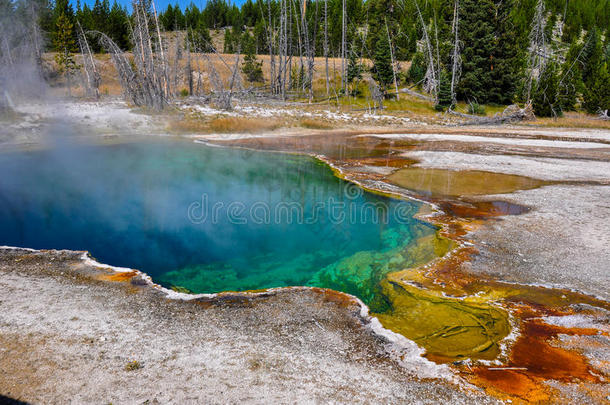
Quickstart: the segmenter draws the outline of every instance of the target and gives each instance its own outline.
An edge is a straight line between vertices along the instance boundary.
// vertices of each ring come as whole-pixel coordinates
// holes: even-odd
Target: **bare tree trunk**
[[[286,99],[286,71],[288,67],[288,39],[289,41],[288,32],[288,11],[287,0],[281,0],[280,31],[280,71],[278,77],[278,81],[283,101]]]
[[[385,22],[385,23],[388,42],[390,47],[390,53],[392,65],[393,80],[395,89],[396,97],[396,101],[399,101],[399,95],[397,83],[396,72],[394,55],[393,50],[393,46],[391,40],[388,26],[387,22],[387,18]]]
[[[122,50],[106,35],[100,32],[92,31],[99,36],[100,43],[110,54],[119,74],[119,78],[125,95],[136,105],[140,106],[144,105],[159,109],[164,108],[167,103],[169,95],[169,85],[166,56],[162,49],[162,43],[158,44],[158,54],[153,53],[147,10],[148,3],[144,0],[134,0],[133,4],[134,16],[134,27],[130,25],[135,71]],[[161,42],[159,25],[156,18],[156,25],[158,38]]]
[[[185,74],[188,85],[189,91],[189,95],[193,96],[193,85],[192,64],[191,59],[190,42],[187,37],[186,45],[186,49],[187,59],[185,69]]]
[[[324,0],[324,46],[325,68],[326,92],[327,99],[330,95],[329,71],[328,53],[329,49],[328,48],[328,10],[327,8],[328,4],[328,0]]]
[[[233,90],[234,88],[240,80],[239,69],[240,52],[240,48],[238,45],[235,62],[228,90],[226,94],[224,102],[225,102],[224,108],[228,110],[232,110],[231,98],[232,100]],[[242,85],[237,85],[240,87]]]
[[[287,68],[287,78],[285,84],[286,88],[289,89],[291,85],[293,79],[292,74],[292,59],[294,54],[292,37],[293,33],[293,9],[292,0],[288,0],[290,1],[289,12],[289,36],[290,40],[289,53],[290,53],[289,60],[289,65]]]
[[[299,18],[299,22],[300,23],[296,24],[297,29],[297,33],[299,52],[299,71],[297,77],[299,81],[298,86],[293,86],[296,87],[300,86],[303,93],[304,91],[304,83],[303,76],[304,72],[303,49],[303,43],[301,33],[302,35],[302,8],[299,6],[298,9],[296,4],[297,0],[294,0],[293,6],[295,13],[295,18]]]
[[[346,53],[346,0],[342,0],[342,33],[341,56],[341,68],[342,86],[345,92],[347,90],[347,86],[346,63],[346,59],[345,61]]]
[[[33,56],[40,73],[42,73],[42,56],[43,48],[42,44],[43,42],[40,27],[38,23],[32,24],[31,39],[34,48],[34,52]],[[38,4],[30,0],[30,13],[29,17],[30,17],[32,21],[38,21],[39,15],[39,10],[35,8],[34,4]]]
[[[268,34],[269,46],[270,58],[271,80],[272,92],[276,93],[277,91],[275,84],[276,71],[275,60],[273,50],[273,38],[274,40],[272,21],[271,8],[271,4],[270,0],[267,1],[268,7]]]
[[[109,53],[118,73],[124,96],[129,99],[136,105],[144,105],[144,99],[142,95],[142,89],[139,84],[139,80],[122,50],[106,35],[100,32],[94,31],[92,33],[98,35],[101,46]]]
[[[426,49],[427,47],[428,65],[426,74],[427,82],[427,87],[431,94],[433,95],[436,102],[438,95],[438,88],[436,76],[435,71],[435,64],[433,55],[432,50],[433,48],[430,40],[428,35],[427,28],[420,9],[417,0],[414,0],[414,2],[422,28]]]
[[[178,92],[180,84],[180,62],[182,58],[182,47],[178,36],[176,36],[174,46],[174,61],[172,70],[170,78],[171,80],[171,84],[170,88],[174,88],[174,93]],[[168,59],[169,57],[169,49],[168,51]]]
[[[167,61],[164,52],[162,40],[160,32],[160,28],[159,24],[158,17],[154,1],[151,1],[154,16],[155,20],[155,24],[158,38],[158,45],[161,57],[162,69],[162,78],[164,86],[165,92],[164,96],[166,99],[170,97],[171,92],[169,83]]]
[[[334,92],[337,104],[339,103],[339,97],[337,89],[336,70],[337,70],[335,61],[336,57],[333,57],[333,92]]]
[[[301,20],[302,27],[301,31],[303,35],[307,62],[307,73],[304,85],[304,90],[307,90],[309,103],[313,102],[313,79],[315,55],[315,42],[316,32],[315,27],[310,39],[310,35],[307,23],[306,12],[306,8],[307,0],[302,0],[303,7],[302,11]],[[315,22],[318,14],[317,2],[316,5],[316,10],[313,17]]]
[[[439,91],[440,89],[441,66],[440,63],[440,48],[439,43],[438,30],[436,12],[434,14],[434,26],[435,32],[436,54],[437,72],[437,76],[439,83]]]
[[[87,40],[85,34],[79,21],[76,22],[77,30],[77,37],[83,63],[86,78],[85,83],[85,91],[88,96],[93,96],[97,99],[99,99],[99,90],[98,90],[100,79],[99,74],[96,68],[92,54]]]
[[[455,0],[454,7],[454,14],[452,28],[454,35],[454,45],[451,57],[452,61],[452,69],[451,90],[452,104],[456,104],[457,100],[456,93],[456,88],[459,77],[461,73],[461,56],[460,52],[459,29],[459,0]]]
[[[71,76],[71,70],[66,68],[65,73],[67,84],[67,92],[69,97],[71,97],[71,80],[70,76]],[[68,60],[68,57],[69,53],[67,48],[68,47],[64,48],[64,60]]]
[[[544,2],[543,0],[538,0],[532,24],[532,28],[530,34],[530,41],[528,65],[529,73],[527,80],[527,102],[531,102],[531,95],[532,85],[535,78],[540,76],[544,70],[546,62],[545,57],[541,56],[546,52],[546,40],[545,36],[546,18],[546,14]]]

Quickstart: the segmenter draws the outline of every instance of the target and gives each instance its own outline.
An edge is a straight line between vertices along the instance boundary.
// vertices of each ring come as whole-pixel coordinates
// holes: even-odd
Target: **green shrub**
[[[438,101],[435,107],[435,111],[444,111],[446,108],[450,108],[453,104],[452,100],[451,87],[450,81],[448,73],[442,69],[439,80],[440,84],[438,96]]]
[[[424,79],[426,72],[426,64],[425,59],[423,54],[418,52],[414,56],[411,62],[411,65],[408,72],[408,78],[413,84],[418,83]]]
[[[135,360],[128,362],[125,367],[125,370],[128,371],[134,371],[142,368],[143,367],[141,363],[136,360]]]
[[[469,114],[478,115],[486,115],[485,107],[475,102],[470,102],[468,106],[468,112]]]

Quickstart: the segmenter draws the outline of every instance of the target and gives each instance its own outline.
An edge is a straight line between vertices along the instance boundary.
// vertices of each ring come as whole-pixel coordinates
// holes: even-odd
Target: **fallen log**
[[[518,122],[534,120],[535,116],[531,104],[527,104],[523,109],[516,105],[510,105],[502,113],[497,113],[491,117],[484,117],[468,114],[458,112],[451,109],[447,110],[449,114],[470,120],[459,124],[462,125],[495,125],[515,123]]]
[[[430,102],[435,102],[434,98],[430,96],[425,95],[412,90],[408,88],[404,88],[399,90],[400,93],[405,93],[419,98]]]

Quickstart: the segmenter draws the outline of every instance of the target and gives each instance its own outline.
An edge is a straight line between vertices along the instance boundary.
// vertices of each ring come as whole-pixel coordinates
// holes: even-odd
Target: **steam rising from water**
[[[8,106],[12,108],[14,103],[35,98],[39,100],[46,95],[47,86],[44,80],[42,54],[44,47],[44,39],[37,22],[40,9],[39,4],[33,0],[19,0],[15,2],[8,1],[0,3],[0,111]]]
[[[374,253],[400,248],[417,234],[433,233],[433,229],[414,220],[411,216],[418,209],[416,204],[386,198],[367,193],[350,194],[345,182],[335,177],[327,166],[307,157],[259,152],[245,157],[240,150],[210,148],[187,142],[169,142],[160,139],[100,146],[75,144],[69,127],[57,126],[53,129],[55,147],[36,152],[0,154],[0,232],[0,244],[41,248],[63,248],[90,251],[100,261],[114,265],[141,269],[161,281],[168,280],[166,273],[173,271],[172,280],[181,279],[181,285],[203,292],[306,284],[317,271],[336,261],[359,252],[368,251],[361,259],[367,262],[377,260]],[[193,222],[188,209],[205,194],[211,206],[222,204],[220,214],[215,221],[210,211],[208,220]],[[275,207],[286,206],[278,222],[273,214],[271,221],[259,223],[248,216],[248,207],[272,207],[271,213],[279,212]],[[311,224],[293,217],[293,206],[304,208],[305,219],[316,218]],[[235,202],[247,208],[241,214],[229,208]],[[334,211],[343,210],[342,221],[333,220]],[[193,281],[192,285],[182,278],[186,273]],[[384,218],[374,217],[380,211]]]

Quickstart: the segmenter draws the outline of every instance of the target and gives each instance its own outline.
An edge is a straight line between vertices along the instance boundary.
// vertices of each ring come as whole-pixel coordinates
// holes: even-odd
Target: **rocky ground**
[[[610,226],[610,186],[548,186],[538,190],[521,191],[509,196],[495,196],[532,207],[532,212],[517,216],[508,216],[479,229],[471,235],[481,252],[472,263],[471,270],[477,272],[491,273],[504,280],[514,282],[574,289],[594,295],[610,302]]]
[[[2,248],[0,258],[0,395],[35,403],[234,402],[248,400],[254,402],[489,402],[495,397],[520,401],[534,400],[533,390],[517,393],[497,386],[486,394],[458,378],[456,369],[426,361],[413,343],[374,327],[376,322],[361,314],[359,303],[341,294],[303,289],[284,290],[255,297],[202,298],[189,301],[168,299],[166,294],[130,272],[116,277],[113,272],[70,252],[35,252]],[[491,200],[528,208],[525,213],[472,221],[471,214],[454,214],[452,221],[467,221],[467,234],[461,238],[477,250],[471,259],[460,263],[459,270],[485,279],[574,290],[608,302],[610,279],[610,131],[516,127],[435,127],[389,118],[378,124],[363,113],[347,118],[322,111],[307,111],[307,119],[332,121],[333,130],[295,128],[251,134],[183,133],[201,141],[268,149],[294,150],[321,156],[337,167],[346,177],[373,188],[425,199],[438,208],[448,203],[482,206]],[[1,149],[35,147],[47,138],[48,128],[56,128],[58,116],[74,133],[110,137],[121,135],[167,135],[164,125],[144,114],[132,112],[120,103],[22,107],[19,118],[0,128]],[[525,374],[556,393],[544,400],[593,402],[607,400],[608,361],[610,322],[596,310],[594,322],[587,312],[545,318],[547,323],[571,328],[553,334],[549,344],[581,355],[599,377],[587,382]],[[523,176],[540,182],[540,187],[524,190],[516,188],[506,194],[444,198],[390,185],[389,175],[406,168],[493,172]],[[233,113],[241,117],[278,118],[259,106],[242,106]],[[185,114],[217,115],[203,107],[183,106]],[[343,152],[356,148],[366,152],[355,158]]]

